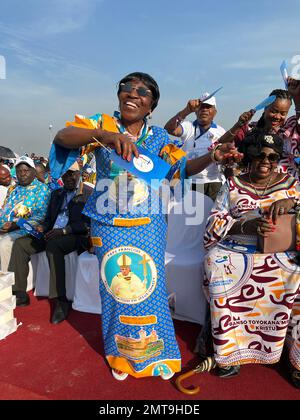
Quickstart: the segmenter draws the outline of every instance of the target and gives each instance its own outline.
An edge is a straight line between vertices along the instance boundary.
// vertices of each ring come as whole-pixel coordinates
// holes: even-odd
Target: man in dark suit
[[[49,299],[54,299],[54,309],[51,322],[57,324],[61,322],[67,318],[70,307],[70,303],[66,298],[65,275],[65,265],[64,256],[76,250],[80,253],[88,248],[89,218],[82,214],[84,206],[93,189],[90,187],[80,183],[80,172],[78,163],[74,163],[62,177],[64,187],[56,190],[52,192],[45,220],[35,229],[42,235],[41,239],[31,236],[23,237],[15,241],[12,251],[9,267],[9,271],[15,272],[15,284],[13,287],[13,294],[16,295],[16,306],[27,306],[30,302],[28,294],[26,292],[30,257],[34,254],[45,250],[47,255],[50,271]]]

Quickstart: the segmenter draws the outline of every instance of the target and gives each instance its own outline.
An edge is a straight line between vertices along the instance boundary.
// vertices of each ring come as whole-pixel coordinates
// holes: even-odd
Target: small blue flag
[[[142,147],[137,147],[139,154],[139,159],[133,156],[130,162],[122,158],[122,156],[117,154],[115,150],[112,150],[110,157],[113,162],[133,175],[139,177],[137,178],[143,179],[146,183],[155,188],[159,188],[159,183],[167,177],[167,175],[171,168],[172,167],[161,158],[153,154],[146,149]],[[157,186],[150,182],[154,179],[159,181]]]
[[[38,239],[41,239],[43,236],[43,234],[37,231],[26,219],[21,218],[20,217],[16,223],[20,228],[25,230],[31,235]]]

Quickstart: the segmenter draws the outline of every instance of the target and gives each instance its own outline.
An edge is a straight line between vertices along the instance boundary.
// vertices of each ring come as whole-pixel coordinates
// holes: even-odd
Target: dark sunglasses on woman
[[[272,163],[279,162],[280,158],[279,154],[275,153],[266,154],[265,152],[261,152],[260,154],[254,156],[254,158],[260,160],[260,161],[264,161],[267,157],[269,161],[270,162]]]
[[[132,93],[132,90],[136,90],[137,94],[142,97],[152,96],[152,93],[150,89],[145,88],[141,86],[136,88],[136,87],[133,86],[131,82],[127,82],[125,83],[121,83],[119,88],[120,92]]]

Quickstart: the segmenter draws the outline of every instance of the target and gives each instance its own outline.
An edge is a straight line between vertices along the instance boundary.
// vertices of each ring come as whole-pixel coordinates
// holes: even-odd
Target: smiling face
[[[255,179],[267,179],[274,171],[277,168],[279,159],[280,159],[280,155],[275,152],[272,148],[267,147],[263,147],[258,157],[253,157],[251,162],[250,173],[251,177]]]
[[[144,83],[138,79],[134,79],[126,83],[126,87],[126,91],[121,89],[118,95],[119,101],[119,105],[122,119],[131,123],[143,120],[145,116],[146,116],[151,112],[151,108],[153,103],[153,99],[152,94],[148,87]],[[143,88],[147,94],[146,96],[142,96],[139,91],[139,88]],[[127,83],[130,83],[131,87],[130,87]]]
[[[265,127],[267,129],[271,129],[276,131],[282,126],[283,126],[288,114],[291,105],[291,101],[288,99],[283,99],[277,98],[271,105],[265,109],[264,113]]]

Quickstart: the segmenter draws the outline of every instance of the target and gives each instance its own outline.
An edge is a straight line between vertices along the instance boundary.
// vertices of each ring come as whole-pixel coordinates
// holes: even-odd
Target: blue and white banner
[[[20,217],[16,223],[20,228],[26,230],[30,235],[36,237],[34,238],[41,239],[43,236],[43,234],[37,231],[26,219],[21,218]]]
[[[285,60],[283,60],[282,65],[281,63],[280,70],[285,84],[285,88],[288,89],[288,76],[287,65]]]
[[[264,108],[268,106],[276,100],[276,96],[274,95],[272,95],[266,98],[260,103],[253,108],[253,109],[255,112]]]
[[[110,157],[113,162],[125,170],[129,172],[133,175],[144,180],[148,184],[152,186],[151,181],[154,179],[159,181],[159,183],[167,177],[167,175],[171,168],[172,167],[161,158],[142,147],[137,147],[139,154],[139,158],[134,157],[129,161],[123,159],[121,155],[118,155],[115,150],[112,150]]]

